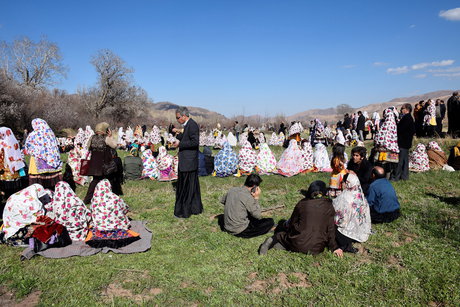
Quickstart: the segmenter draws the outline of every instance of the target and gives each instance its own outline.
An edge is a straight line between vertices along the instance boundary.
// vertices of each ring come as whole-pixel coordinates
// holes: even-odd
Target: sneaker
[[[271,246],[271,245],[273,241],[273,237],[269,237],[260,245],[258,253],[260,254],[258,255],[266,255]]]

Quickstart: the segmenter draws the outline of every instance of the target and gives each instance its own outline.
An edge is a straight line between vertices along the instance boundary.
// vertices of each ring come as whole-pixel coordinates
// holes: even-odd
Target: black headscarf
[[[311,199],[322,197],[326,196],[327,191],[327,187],[325,183],[320,180],[318,180],[311,183],[307,191],[303,190],[301,190],[301,194],[303,194],[306,198]]]

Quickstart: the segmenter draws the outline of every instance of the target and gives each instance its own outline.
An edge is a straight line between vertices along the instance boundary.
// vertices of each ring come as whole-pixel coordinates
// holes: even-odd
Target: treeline
[[[111,51],[106,49],[98,51],[89,61],[94,67],[97,73],[97,83],[87,88],[78,90],[77,93],[70,94],[65,91],[53,88],[61,79],[66,77],[68,69],[63,64],[59,49],[57,45],[48,41],[44,38],[35,43],[28,38],[23,38],[10,43],[4,42],[0,43],[0,125],[11,127],[16,134],[25,129],[31,129],[31,119],[38,117],[45,119],[55,131],[65,128],[76,128],[94,124],[100,121],[106,121],[115,126],[121,126],[152,123],[154,119],[150,111],[149,105],[152,101],[143,89],[133,84],[133,69],[128,67],[122,59]]]

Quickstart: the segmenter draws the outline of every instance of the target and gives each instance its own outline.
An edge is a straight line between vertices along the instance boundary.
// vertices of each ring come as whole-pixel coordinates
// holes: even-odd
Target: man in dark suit
[[[394,181],[403,180],[409,179],[409,149],[411,148],[412,144],[413,137],[415,133],[415,127],[414,120],[411,115],[412,110],[412,106],[409,104],[404,104],[401,108],[401,114],[403,114],[400,121],[397,125],[397,132],[399,151],[399,161],[397,166],[395,170],[390,179]]]
[[[358,118],[356,130],[358,134],[361,141],[364,141],[364,134],[363,134],[365,127],[365,123],[366,119],[360,110],[359,112],[358,110]]]
[[[200,189],[198,175],[198,163],[199,141],[199,126],[190,116],[189,110],[185,107],[179,107],[176,111],[176,120],[184,127],[184,131],[175,137],[179,140],[175,145],[179,148],[178,179],[176,189],[176,199],[174,213],[175,217],[182,218],[187,218],[194,214],[201,214],[203,210],[201,199]]]

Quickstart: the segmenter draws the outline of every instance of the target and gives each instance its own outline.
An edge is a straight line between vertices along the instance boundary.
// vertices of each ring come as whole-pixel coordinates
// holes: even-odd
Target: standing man
[[[442,128],[443,130],[443,124],[442,122],[445,116],[446,110],[446,105],[445,105],[443,100],[439,99],[437,99],[435,104],[436,108],[436,122],[437,126],[436,127],[436,131],[439,137],[443,137]]]
[[[394,181],[403,180],[409,179],[409,149],[411,148],[412,144],[413,137],[415,133],[415,126],[414,121],[411,115],[412,108],[411,104],[404,104],[401,108],[401,112],[402,116],[397,126],[397,132],[399,151],[399,159],[398,164],[395,170],[390,179]]]
[[[456,92],[453,92],[452,96],[448,99],[447,104],[448,127],[448,134],[449,134],[454,138],[458,137],[460,134],[460,99],[459,94],[456,90]]]
[[[235,121],[234,128],[235,135],[236,137],[238,143],[239,141],[239,136],[241,132],[241,126],[238,121]]]
[[[359,112],[358,110],[358,117],[357,121],[356,130],[358,133],[359,137],[362,142],[364,142],[364,134],[365,124],[366,119],[360,110]]]
[[[194,214],[201,214],[203,210],[203,206],[201,200],[200,189],[198,175],[198,163],[199,141],[199,126],[190,116],[189,110],[185,107],[179,107],[176,111],[176,116],[177,122],[184,126],[184,132],[179,134],[175,137],[179,140],[174,145],[179,149],[178,178],[176,189],[176,199],[174,212],[174,216],[178,218],[187,218]],[[173,132],[180,131],[174,127]]]

